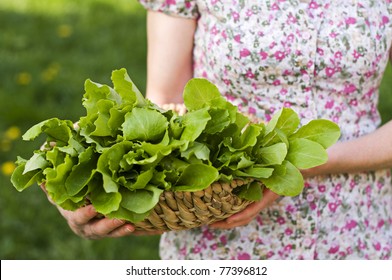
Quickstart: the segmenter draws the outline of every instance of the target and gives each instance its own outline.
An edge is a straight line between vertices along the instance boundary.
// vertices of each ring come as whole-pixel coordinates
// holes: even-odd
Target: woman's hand
[[[152,235],[161,234],[164,232],[158,231],[136,231],[133,225],[122,220],[116,219],[102,218],[98,212],[94,209],[93,205],[89,205],[80,208],[74,211],[65,210],[54,203],[48,195],[49,201],[56,206],[60,213],[66,220],[71,230],[77,235],[87,239],[96,239],[122,237],[130,235]],[[47,195],[44,185],[40,186]]]
[[[235,227],[247,225],[249,223],[259,214],[259,212],[271,205],[279,196],[279,195],[275,193],[268,189],[264,189],[263,198],[259,201],[251,204],[242,211],[233,215],[226,219],[218,222],[216,222],[210,225],[211,228],[222,229],[230,229]]]

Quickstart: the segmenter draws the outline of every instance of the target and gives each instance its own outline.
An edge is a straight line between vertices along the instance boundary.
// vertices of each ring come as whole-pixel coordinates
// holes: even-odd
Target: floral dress
[[[262,119],[269,120],[274,112],[284,106],[292,108],[299,113],[303,123],[316,118],[327,118],[337,123],[341,129],[341,141],[352,139],[374,131],[381,123],[377,109],[378,101],[378,90],[387,62],[392,39],[392,0],[347,0],[341,1],[311,0],[235,0],[231,1],[209,0],[141,0],[145,8],[175,16],[196,19],[198,23],[194,45],[194,76],[207,78],[218,86],[224,96],[244,112],[254,114]],[[216,230],[206,227],[191,230],[165,233],[161,238],[160,251],[162,259],[390,259],[392,247],[392,189],[389,169],[375,172],[321,176],[307,180],[302,194],[296,197],[284,197],[262,212],[248,225],[228,230]]]

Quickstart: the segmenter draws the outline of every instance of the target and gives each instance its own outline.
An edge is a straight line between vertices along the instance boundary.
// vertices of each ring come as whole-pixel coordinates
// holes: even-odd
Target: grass
[[[95,241],[83,240],[72,233],[64,220],[53,206],[49,204],[45,196],[39,188],[31,188],[27,191],[19,193],[10,185],[9,176],[17,155],[28,158],[38,144],[20,141],[20,134],[33,125],[47,118],[54,117],[76,120],[84,111],[81,102],[84,81],[88,78],[101,83],[110,83],[110,72],[124,66],[141,91],[145,91],[146,56],[145,11],[135,0],[2,0],[0,4],[0,24],[1,28],[0,45],[0,203],[0,259],[158,259],[158,237],[128,237]],[[388,67],[381,89],[380,109],[384,121],[392,119],[392,69]]]

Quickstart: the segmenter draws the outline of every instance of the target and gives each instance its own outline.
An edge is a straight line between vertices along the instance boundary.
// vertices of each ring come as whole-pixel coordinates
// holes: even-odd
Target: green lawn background
[[[42,120],[53,117],[75,120],[84,112],[81,102],[84,81],[89,78],[100,83],[110,83],[111,70],[125,67],[133,80],[143,93],[145,89],[146,55],[145,10],[134,0],[0,0],[0,179],[0,259],[158,259],[158,237],[128,237],[95,241],[81,239],[72,233],[63,219],[38,187],[33,187],[21,193],[17,192],[9,182],[9,176],[17,155],[28,158],[39,143],[36,141],[32,143],[22,141],[20,135],[28,128]],[[392,119],[392,70],[388,67],[381,89],[381,97],[380,108],[384,121]]]

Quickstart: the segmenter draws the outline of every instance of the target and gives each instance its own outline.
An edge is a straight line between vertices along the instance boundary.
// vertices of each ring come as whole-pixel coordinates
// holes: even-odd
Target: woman
[[[329,158],[328,163],[316,168],[302,171],[306,181],[304,192],[296,198],[280,198],[270,191],[266,192],[263,199],[224,221],[194,230],[165,233],[161,239],[161,258],[167,259],[391,259],[392,241],[392,190],[390,172],[392,165],[392,121],[379,127],[381,121],[377,110],[378,90],[388,59],[392,38],[392,1],[325,1],[321,0],[283,1],[230,1],[229,5],[217,0],[205,1],[198,0],[145,1],[141,3],[148,9],[148,72],[147,97],[158,104],[181,103],[183,85],[192,77],[205,77],[218,86],[223,95],[244,112],[254,114],[261,119],[268,120],[274,112],[284,106],[292,108],[299,113],[303,124],[314,118],[328,118],[340,126],[342,134],[340,141],[328,150]],[[76,234],[90,238],[114,237],[132,234],[132,226],[121,221],[105,219],[98,221],[94,219],[96,213],[90,205],[75,212],[61,211]]]

